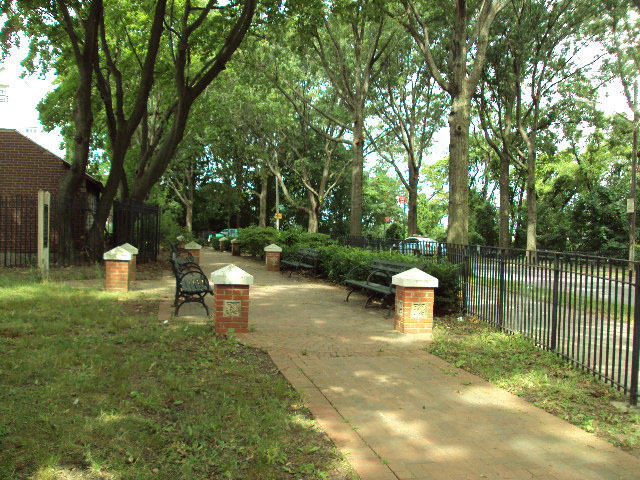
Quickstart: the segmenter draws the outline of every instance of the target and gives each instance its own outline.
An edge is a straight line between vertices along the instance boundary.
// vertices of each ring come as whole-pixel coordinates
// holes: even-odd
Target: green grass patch
[[[157,318],[157,300],[136,294],[117,295],[95,290],[75,289],[56,282],[41,283],[35,276],[2,272],[0,280],[0,479],[65,479],[351,479],[353,475],[326,436],[318,428],[300,398],[263,352],[247,348],[233,340],[214,337],[211,325],[188,324],[177,319],[163,325]]]
[[[479,376],[504,389],[521,397],[544,410],[568,421],[640,457],[640,413],[622,411],[612,405],[613,401],[624,401],[626,397],[622,393],[567,363],[553,353],[537,348],[531,341],[519,335],[508,335],[472,319],[461,321],[453,319],[439,319],[434,327],[433,342],[426,350],[461,368]]]

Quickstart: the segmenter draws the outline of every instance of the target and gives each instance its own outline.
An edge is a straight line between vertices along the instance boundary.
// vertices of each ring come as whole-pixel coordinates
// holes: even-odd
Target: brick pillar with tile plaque
[[[226,250],[226,244],[228,240],[227,238],[223,236],[219,240],[219,248],[220,252],[225,252]]]
[[[202,246],[197,243],[192,241],[192,242],[187,243],[184,247],[185,250],[192,255],[196,264],[199,265],[200,263],[200,251],[201,253]]]
[[[396,287],[395,300],[395,306],[394,329],[400,332],[410,334],[431,334],[432,330],[433,320],[434,291],[438,286],[438,279],[416,268],[413,268],[392,277],[392,284]]]
[[[271,272],[276,272],[280,271],[280,264],[281,260],[282,248],[275,244],[272,244],[264,247],[265,255],[265,262],[267,270]]]
[[[121,247],[117,247],[103,254],[103,258],[105,262],[105,290],[113,292],[128,292],[129,288],[129,268],[132,255],[129,251]]]
[[[250,287],[253,283],[253,276],[232,264],[211,273],[211,277],[214,293],[214,302],[213,317],[216,334],[227,334],[232,328],[234,333],[247,333],[249,329],[249,323]]]
[[[126,243],[120,246],[125,249],[131,253],[132,257],[129,266],[129,283],[136,281],[136,271],[137,267],[136,260],[138,252],[138,249],[129,243]]]
[[[240,256],[240,246],[239,241],[236,237],[230,241],[231,246],[231,250],[232,256]]]

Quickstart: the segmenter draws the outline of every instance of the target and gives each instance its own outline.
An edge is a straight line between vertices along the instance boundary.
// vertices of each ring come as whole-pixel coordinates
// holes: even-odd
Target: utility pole
[[[636,79],[634,83],[633,100],[633,112],[632,163],[631,168],[630,197],[627,210],[630,214],[629,219],[629,256],[630,268],[632,268],[632,263],[635,259],[635,244],[636,222],[636,179],[637,161],[638,139],[638,80]]]

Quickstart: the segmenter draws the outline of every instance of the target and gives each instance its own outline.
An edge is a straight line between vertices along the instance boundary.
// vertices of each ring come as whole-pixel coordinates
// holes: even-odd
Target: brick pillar
[[[240,252],[239,241],[237,238],[235,238],[231,240],[231,250],[232,256],[240,256]]]
[[[253,281],[253,276],[234,265],[229,265],[211,274],[211,282],[214,286],[214,302],[213,317],[216,334],[226,334],[231,329],[236,333],[249,333],[249,307],[250,303],[249,288]]]
[[[438,279],[416,268],[392,276],[392,283],[396,286],[394,327],[397,331],[410,334],[425,333],[429,334],[432,332],[433,318],[434,290],[438,285]]]
[[[126,243],[120,246],[128,251],[132,256],[129,267],[129,283],[137,281],[136,280],[137,259],[138,249],[129,243]]]
[[[106,272],[105,281],[105,290],[115,292],[127,292],[129,289],[129,270],[130,262],[132,258],[132,254],[122,247],[117,247],[103,254],[103,258],[105,261],[105,268]]]
[[[226,242],[229,240],[224,236],[219,239],[219,247],[221,252],[224,252],[226,248]]]
[[[282,248],[275,244],[271,244],[264,248],[265,254],[265,263],[267,271],[274,272],[280,272],[280,265],[282,250]]]
[[[184,247],[186,251],[192,255],[196,264],[199,265],[200,263],[200,254],[202,247],[202,246],[195,242],[189,242]]]
[[[181,235],[176,237],[177,243],[177,247],[181,249],[183,249],[185,244],[185,241],[184,236]]]

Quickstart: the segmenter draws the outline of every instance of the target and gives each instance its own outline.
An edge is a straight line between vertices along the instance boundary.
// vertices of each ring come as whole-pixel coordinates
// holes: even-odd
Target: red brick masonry
[[[213,316],[216,334],[224,334],[228,333],[229,329],[233,329],[235,333],[249,333],[249,327],[248,323],[249,313],[249,285],[234,285],[218,284],[214,286],[214,311]]]
[[[266,252],[265,259],[267,271],[276,272],[280,271],[281,252]]]
[[[106,291],[117,292],[128,292],[129,272],[129,261],[123,260],[105,260],[106,277],[105,284]]]
[[[416,287],[408,287],[396,286],[396,293],[395,318],[394,326],[395,330],[405,333],[432,333],[433,315],[434,293],[434,288]]]
[[[186,251],[192,255],[196,264],[199,265],[200,263],[200,249],[187,249]]]

